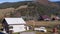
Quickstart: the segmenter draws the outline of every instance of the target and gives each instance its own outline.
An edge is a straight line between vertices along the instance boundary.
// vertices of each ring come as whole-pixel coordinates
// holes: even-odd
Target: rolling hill
[[[0,17],[1,15],[0,19],[2,16],[3,18],[6,17],[16,17],[27,16],[34,17],[35,17],[35,18],[40,16],[38,15],[46,15],[50,16],[51,14],[56,15],[60,15],[60,9],[59,4],[58,4],[55,2],[51,2],[47,0],[37,0],[36,2],[34,1],[28,1],[16,2],[10,3],[12,2],[7,2],[0,4]]]

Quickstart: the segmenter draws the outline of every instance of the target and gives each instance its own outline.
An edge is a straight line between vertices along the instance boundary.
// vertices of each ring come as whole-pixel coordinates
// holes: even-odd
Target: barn
[[[11,30],[13,33],[17,32],[21,32],[26,31],[26,22],[21,18],[5,18],[2,23],[3,24],[3,28],[8,34]]]

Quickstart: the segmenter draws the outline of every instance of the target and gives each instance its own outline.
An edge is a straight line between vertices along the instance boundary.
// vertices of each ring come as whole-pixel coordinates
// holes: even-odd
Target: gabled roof
[[[8,24],[26,24],[26,22],[21,18],[5,18],[5,20],[7,23]]]

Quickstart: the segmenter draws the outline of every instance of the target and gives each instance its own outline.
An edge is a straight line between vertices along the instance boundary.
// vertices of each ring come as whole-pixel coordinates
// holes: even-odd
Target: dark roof
[[[43,15],[42,18],[45,19],[50,17],[46,15]]]

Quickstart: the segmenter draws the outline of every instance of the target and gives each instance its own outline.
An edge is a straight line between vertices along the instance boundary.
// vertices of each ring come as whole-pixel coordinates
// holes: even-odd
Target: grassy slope
[[[33,24],[38,25],[45,25],[43,26],[47,25],[45,26],[54,25],[60,24],[60,21],[26,21],[27,23],[27,25],[35,25]]]
[[[51,26],[51,27],[55,25],[60,24],[60,21],[35,21],[36,23],[35,22],[36,25],[35,25],[34,25],[34,21],[29,21],[28,24],[31,25],[35,26],[37,25],[40,26],[40,25],[45,26]],[[47,29],[47,33],[39,32],[36,31],[36,34],[52,34],[52,28],[45,28]],[[60,30],[57,31],[60,32]],[[37,23],[38,23],[39,24],[37,24]]]

